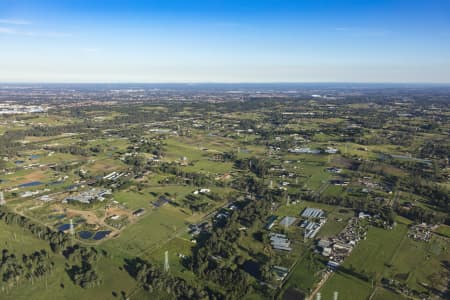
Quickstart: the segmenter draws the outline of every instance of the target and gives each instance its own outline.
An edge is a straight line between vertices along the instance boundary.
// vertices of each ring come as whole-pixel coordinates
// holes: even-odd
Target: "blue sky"
[[[254,0],[228,1],[211,0],[117,1],[77,0],[40,1],[0,0],[0,81],[5,82],[425,82],[450,83],[450,0],[379,0],[375,1],[273,0]]]

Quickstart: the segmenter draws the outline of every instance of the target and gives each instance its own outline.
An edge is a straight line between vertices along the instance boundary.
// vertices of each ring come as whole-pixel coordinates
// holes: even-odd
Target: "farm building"
[[[278,266],[273,266],[273,268],[272,269],[276,276],[276,280],[281,281],[283,281],[285,279],[289,272],[289,269],[284,267]]]
[[[332,243],[331,241],[324,239],[322,239],[318,241],[317,245],[318,247],[324,249],[322,248],[326,248],[329,247]]]
[[[170,203],[170,199],[164,196],[161,196],[153,203],[154,207],[161,207],[167,204],[168,203]]]
[[[103,179],[113,181],[115,181],[124,175],[126,174],[124,173],[120,173],[115,171],[103,177]]]
[[[276,221],[278,217],[273,215],[269,217],[265,227],[267,230],[271,230],[273,226],[274,226]]]
[[[283,234],[279,234],[273,233],[269,235],[270,237],[270,241],[273,249],[287,251],[291,251],[292,249],[290,246],[291,243],[287,236]]]
[[[146,211],[142,208],[140,208],[133,212],[133,216],[139,217],[140,216],[144,214],[145,212]]]
[[[306,208],[301,215],[304,218],[320,218],[324,215],[324,211],[320,209],[314,208]]]
[[[104,196],[109,195],[111,194],[111,190],[107,190],[91,189],[91,190],[79,193],[79,194],[65,198],[62,203],[78,202],[86,204],[89,204],[95,200],[104,201]]]
[[[285,216],[287,217],[285,217],[280,221],[280,225],[285,227],[289,227],[290,226],[294,223],[296,222],[297,218],[293,217]]]
[[[202,194],[210,193],[210,189],[204,188],[196,190],[192,193],[195,195]]]
[[[304,228],[305,230],[305,237],[308,238],[314,238],[317,233],[318,233],[320,229],[325,223],[326,219],[321,219],[321,221],[320,222],[316,222],[308,221],[306,220],[301,223],[300,227]]]

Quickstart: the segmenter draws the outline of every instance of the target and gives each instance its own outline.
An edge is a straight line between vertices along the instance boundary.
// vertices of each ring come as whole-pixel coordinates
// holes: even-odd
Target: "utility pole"
[[[333,296],[333,300],[338,300],[338,292],[336,291],[334,291]]]
[[[167,273],[168,272],[170,267],[169,266],[169,260],[168,251],[165,251],[165,256],[164,271]]]
[[[74,230],[73,219],[70,219],[70,224],[69,231],[72,236],[74,235]]]
[[[304,243],[308,242],[307,241],[307,230],[305,226],[304,233]]]

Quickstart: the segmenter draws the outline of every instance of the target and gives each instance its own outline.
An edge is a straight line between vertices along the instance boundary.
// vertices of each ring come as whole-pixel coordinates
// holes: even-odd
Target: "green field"
[[[165,241],[173,237],[177,234],[185,231],[185,220],[186,216],[178,210],[169,206],[166,206],[156,210],[147,212],[145,215],[141,216],[137,222],[131,226],[126,227],[120,234],[118,237],[107,241],[102,245],[109,249],[114,249],[118,251],[132,256],[136,256],[151,252],[155,249],[163,245]]]
[[[331,276],[323,287],[320,291],[322,295],[322,299],[333,299],[333,294],[336,290],[339,294],[339,299],[345,299],[366,300],[371,295],[372,291],[370,283],[367,282],[346,274],[340,274],[338,273]]]
[[[440,289],[446,283],[441,278],[447,274],[442,262],[450,260],[449,242],[441,238],[433,238],[430,243],[413,241],[407,237],[408,227],[403,223],[399,222],[391,231],[373,227],[368,230],[367,240],[362,241],[345,261],[343,267],[358,274],[369,276],[377,285],[383,277],[394,279],[406,283],[409,287],[419,291],[427,291],[423,284]],[[322,290],[324,295],[331,294],[333,289],[337,289],[339,285],[345,286],[345,290],[349,293],[354,293],[363,299],[372,292],[371,283],[357,278],[341,271],[337,271],[335,275],[326,283]],[[393,293],[383,292],[390,299],[403,299],[395,295],[387,295]]]
[[[35,299],[39,300],[54,299],[83,299],[86,295],[86,290],[73,284],[69,277],[64,269],[66,261],[62,255],[52,253],[47,242],[35,238],[21,228],[15,225],[7,225],[0,221],[0,239],[2,244],[2,248],[6,248],[17,256],[24,254],[28,255],[37,250],[44,249],[50,254],[51,258],[55,263],[55,267],[52,273],[42,278],[35,280],[34,284],[22,282],[28,287],[25,289],[21,286],[17,286],[10,288],[8,292],[2,293],[0,299]],[[115,299],[112,294],[113,290],[119,294],[122,290],[127,294],[135,290],[136,286],[135,281],[122,269],[123,261],[123,257],[117,256],[110,259],[105,259],[99,262],[98,270],[103,279],[103,285],[89,289],[89,296],[98,299]]]

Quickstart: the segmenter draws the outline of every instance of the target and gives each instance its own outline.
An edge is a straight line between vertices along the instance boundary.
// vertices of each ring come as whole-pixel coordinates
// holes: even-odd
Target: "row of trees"
[[[0,220],[4,221],[7,224],[15,224],[25,229],[32,234],[42,240],[48,241],[52,250],[55,252],[61,252],[68,246],[70,242],[70,238],[64,233],[59,231],[54,231],[48,227],[37,223],[25,217],[15,213],[7,210],[5,207],[0,207]]]
[[[153,171],[170,174],[182,179],[186,183],[188,183],[198,187],[211,185],[214,181],[208,176],[202,173],[190,172],[185,171],[178,167],[177,164],[169,163],[160,163],[162,164],[155,165],[152,169]]]

